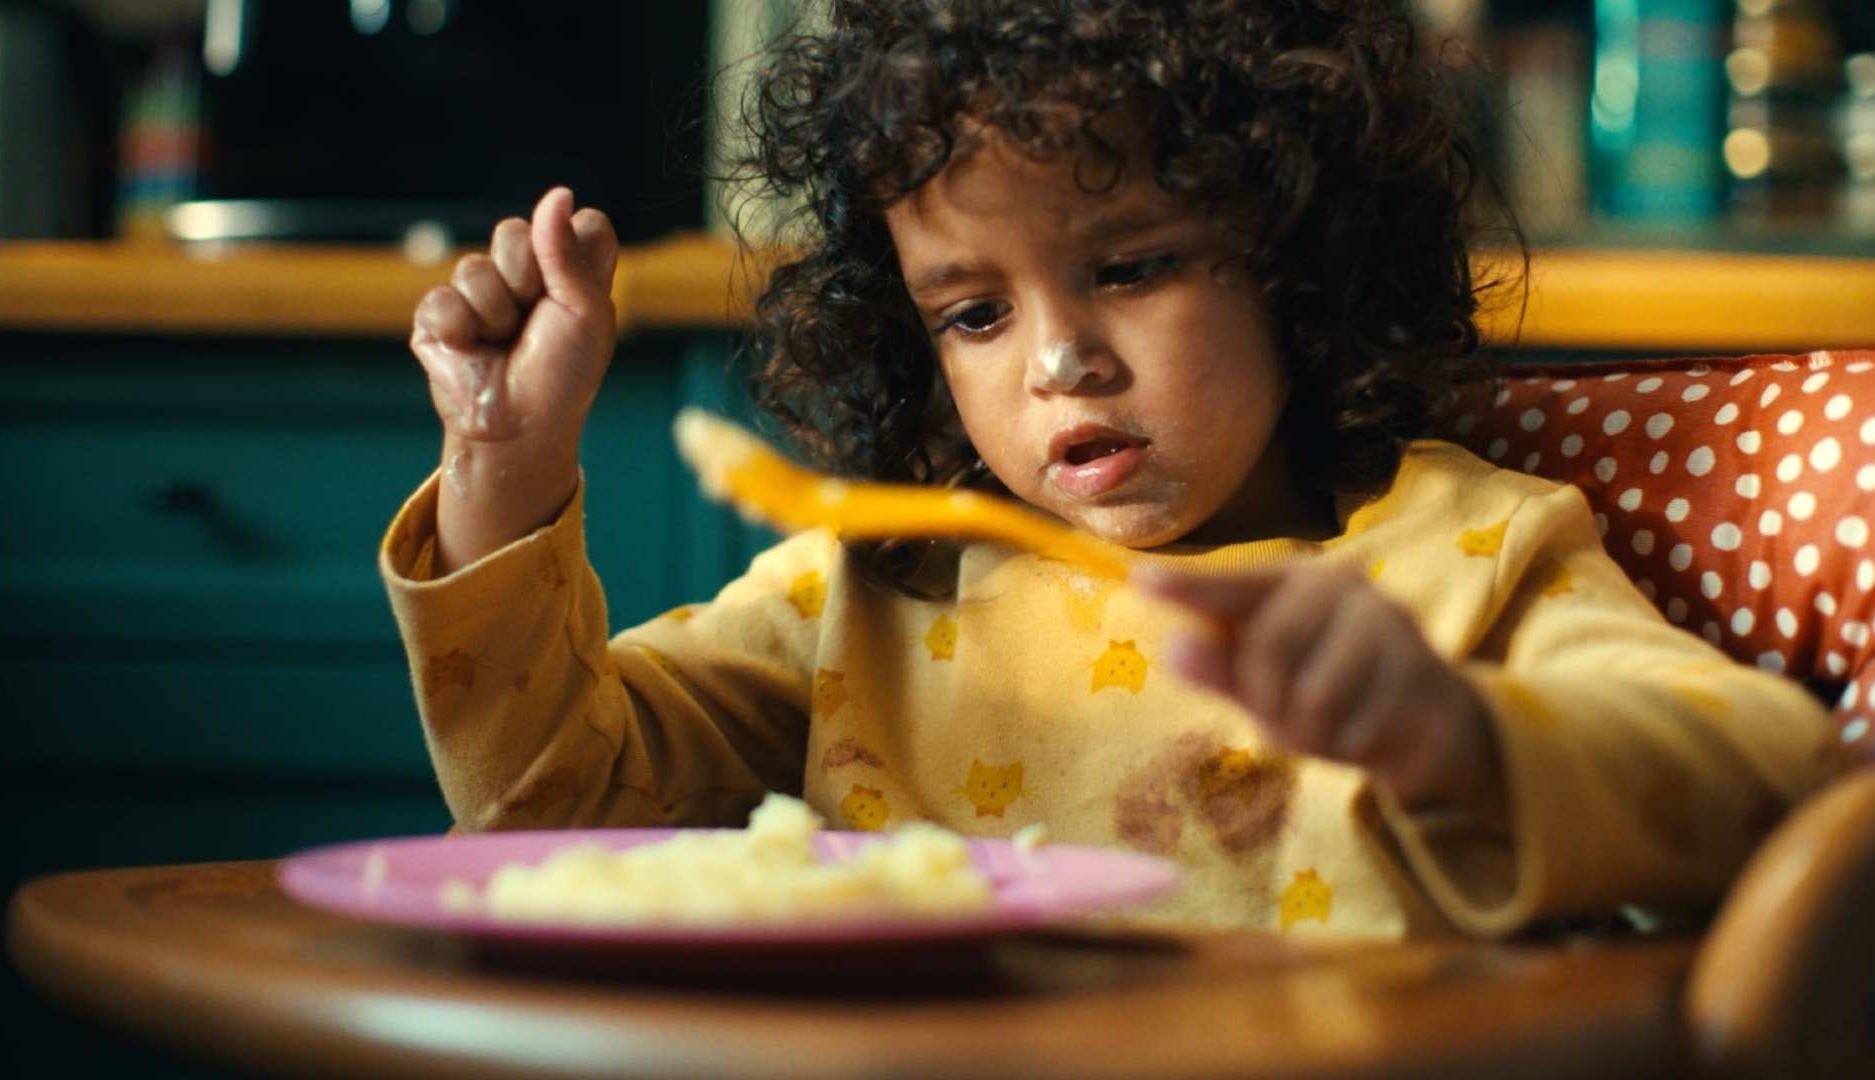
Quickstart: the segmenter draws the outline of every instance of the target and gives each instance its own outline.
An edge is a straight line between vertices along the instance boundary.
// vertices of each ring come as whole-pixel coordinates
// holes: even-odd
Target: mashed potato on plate
[[[528,922],[567,922],[590,926],[693,925],[793,922],[852,916],[957,915],[986,909],[992,898],[990,882],[974,864],[964,839],[935,825],[913,823],[856,850],[846,861],[822,862],[812,842],[823,822],[802,801],[771,793],[752,815],[746,831],[699,831],[617,852],[588,843],[560,849],[537,865],[512,863],[500,867],[481,890],[457,879],[443,883],[439,898],[448,911]]]

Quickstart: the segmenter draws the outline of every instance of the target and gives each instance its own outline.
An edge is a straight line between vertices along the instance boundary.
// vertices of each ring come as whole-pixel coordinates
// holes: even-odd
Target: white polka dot
[[[1814,393],[1820,390],[1829,380],[1829,374],[1820,372],[1810,376],[1800,385],[1803,393]]]
[[[1758,496],[1762,487],[1760,477],[1755,474],[1743,474],[1736,479],[1735,490],[1737,494],[1745,498],[1754,498]]]
[[[1468,435],[1475,429],[1478,419],[1474,414],[1467,414],[1460,417],[1454,422],[1453,429],[1458,435]]]
[[[1669,564],[1675,571],[1684,571],[1691,565],[1693,550],[1690,545],[1682,543],[1674,546],[1669,553]]]
[[[1825,437],[1818,442],[1812,450],[1809,457],[1810,464],[1816,470],[1826,472],[1834,468],[1841,461],[1841,445],[1834,437]]]
[[[1783,523],[1783,516],[1777,510],[1766,510],[1759,519],[1759,532],[1765,536],[1775,536],[1781,532]]]
[[[1776,475],[1779,480],[1786,483],[1794,481],[1802,473],[1803,463],[1801,457],[1793,453],[1785,456],[1778,464],[1776,468]]]
[[[1583,439],[1578,435],[1572,434],[1565,437],[1561,442],[1559,448],[1562,455],[1566,458],[1573,458],[1581,453],[1584,444]]]
[[[1781,415],[1777,423],[1777,430],[1783,435],[1791,435],[1800,430],[1804,422],[1804,416],[1798,410],[1790,410]]]
[[[1638,554],[1643,555],[1650,554],[1654,546],[1654,534],[1649,530],[1642,529],[1635,532],[1631,542],[1633,550]]]
[[[1748,582],[1754,589],[1761,590],[1765,588],[1770,584],[1772,576],[1769,565],[1761,560],[1753,560],[1748,569]]]
[[[1609,523],[1605,514],[1595,513],[1594,518],[1597,529],[1598,535],[1605,538],[1609,530]]]
[[[1643,500],[1643,492],[1637,487],[1631,487],[1621,492],[1617,499],[1617,504],[1625,511],[1632,512],[1639,508]]]
[[[1565,408],[1566,413],[1570,415],[1578,415],[1587,410],[1590,404],[1589,399],[1585,396],[1572,399]]]
[[[1524,411],[1519,418],[1520,427],[1527,432],[1534,432],[1543,426],[1546,418],[1542,411],[1536,408],[1531,408]]]
[[[1692,451],[1687,458],[1686,466],[1689,473],[1696,477],[1705,475],[1713,469],[1716,463],[1716,456],[1709,446],[1700,446]]]
[[[1685,600],[1676,596],[1669,599],[1666,605],[1665,612],[1670,621],[1676,623],[1684,622],[1688,610],[1688,606]]]
[[[1509,399],[1511,395],[1511,390],[1507,387],[1502,387],[1497,392],[1493,400],[1493,405],[1499,407],[1503,406]]]
[[[1787,638],[1795,637],[1798,629],[1798,621],[1796,615],[1788,607],[1778,608],[1774,618],[1775,623],[1780,634]]]
[[[1707,397],[1711,389],[1705,384],[1690,384],[1682,391],[1681,399],[1686,402],[1695,402]]]
[[[1867,623],[1859,621],[1850,620],[1844,622],[1840,628],[1840,635],[1845,642],[1852,646],[1859,648],[1867,643],[1869,636],[1869,628]]]
[[[1814,573],[1820,562],[1820,551],[1814,544],[1806,544],[1799,548],[1793,560],[1794,566],[1801,575],[1808,576]]]
[[[1537,468],[1540,462],[1541,456],[1540,452],[1534,451],[1525,456],[1522,466],[1522,471],[1529,472],[1534,472]]]
[[[1836,601],[1833,595],[1826,591],[1819,591],[1812,602],[1815,610],[1826,618],[1834,615],[1837,609]]]
[[[1816,350],[1809,354],[1808,365],[1812,371],[1828,367],[1833,363],[1833,356],[1826,350]]]
[[[1551,390],[1554,392],[1563,392],[1572,389],[1577,385],[1576,380],[1572,379],[1556,379],[1551,384]]]
[[[1833,676],[1840,676],[1846,673],[1848,664],[1846,659],[1839,652],[1831,651],[1826,654],[1825,663],[1828,670]]]
[[[1785,658],[1780,653],[1773,651],[1768,651],[1759,653],[1756,659],[1756,666],[1762,670],[1777,673],[1783,672],[1786,666]]]
[[[1740,608],[1734,614],[1731,620],[1731,628],[1736,635],[1743,636],[1749,634],[1755,623],[1755,615],[1750,609]]]
[[[1755,372],[1750,369],[1746,369],[1738,372],[1729,380],[1729,384],[1735,386],[1739,385],[1749,380],[1754,377]]]
[[[1854,709],[1859,701],[1859,684],[1851,681],[1843,690],[1839,696],[1837,707],[1841,709]]]
[[[1611,457],[1602,457],[1595,463],[1593,471],[1596,478],[1603,483],[1609,482],[1617,472],[1617,462]],[[1875,470],[1875,466],[1871,466],[1870,470]]]
[[[1493,460],[1501,459],[1508,450],[1508,441],[1502,438],[1497,438],[1492,441],[1487,448],[1487,457]]]
[[[1736,420],[1740,413],[1739,407],[1734,403],[1727,402],[1714,414],[1714,422],[1720,425],[1727,425]]]
[[[1711,535],[1711,541],[1716,549],[1723,551],[1734,551],[1740,546],[1742,539],[1742,532],[1736,524],[1725,522],[1715,527]]]
[[[1625,380],[1630,374],[1626,372],[1615,372],[1603,376],[1603,382],[1610,383]]]
[[[1636,581],[1636,587],[1647,599],[1651,601],[1655,599],[1657,594],[1657,588],[1652,580],[1643,578]]]
[[[1870,721],[1863,717],[1857,717],[1842,726],[1840,735],[1841,741],[1846,744],[1856,742],[1865,736],[1870,730]]]
[[[1760,397],[1759,402],[1760,407],[1765,407],[1772,403],[1781,393],[1781,387],[1774,383],[1766,386]]]
[[[1700,577],[1700,588],[1702,595],[1709,599],[1716,599],[1723,591],[1723,580],[1720,575],[1713,571],[1706,571]]]
[[[1858,488],[1866,492],[1875,491],[1875,465],[1866,465],[1857,470],[1855,481]]]
[[[1710,365],[1703,363],[1695,363],[1686,369],[1685,374],[1690,377],[1695,378],[1703,377],[1711,373],[1713,369]]]
[[[1701,626],[1701,634],[1710,644],[1717,646],[1721,644],[1722,638],[1722,632],[1718,622],[1708,621]]]
[[[1850,412],[1852,405],[1850,397],[1845,394],[1836,394],[1826,404],[1824,411],[1826,418],[1832,421],[1840,420]]]
[[[1649,437],[1656,439],[1661,438],[1672,429],[1674,421],[1672,416],[1666,413],[1656,413],[1648,418],[1643,428]]]
[[[1859,439],[1866,445],[1875,445],[1875,417],[1864,421],[1859,430]]]
[[[1859,562],[1856,570],[1855,583],[1858,589],[1865,592],[1875,588],[1875,564],[1867,560]]]
[[[1861,373],[1875,366],[1875,364],[1868,361],[1858,361],[1847,365],[1844,370],[1850,373]]]
[[[1654,454],[1650,459],[1648,468],[1652,474],[1658,475],[1664,472],[1670,463],[1669,454],[1663,450]],[[1689,470],[1693,464],[1689,456]]]
[[[1761,448],[1762,438],[1759,432],[1755,430],[1750,430],[1741,433],[1736,439],[1735,443],[1739,450],[1747,454],[1755,454]]]
[[[1816,507],[1816,500],[1814,495],[1806,491],[1799,491],[1788,501],[1787,508],[1790,517],[1794,520],[1801,521],[1808,520],[1814,512]]]
[[[1796,364],[1788,360],[1781,360],[1770,365],[1772,370],[1783,372],[1791,372],[1799,369]]]
[[[1665,510],[1665,515],[1668,521],[1678,523],[1686,518],[1690,510],[1690,505],[1685,498],[1675,498],[1669,501]]]
[[[1605,434],[1616,435],[1626,430],[1632,420],[1630,414],[1624,410],[1615,410],[1605,418],[1602,426]]]
[[[1861,516],[1847,515],[1838,522],[1835,534],[1837,541],[1847,547],[1860,548],[1866,544],[1869,538],[1869,526]]]
[[[1662,386],[1663,380],[1658,377],[1649,377],[1643,379],[1637,383],[1635,388],[1637,392],[1644,393],[1650,393]]]

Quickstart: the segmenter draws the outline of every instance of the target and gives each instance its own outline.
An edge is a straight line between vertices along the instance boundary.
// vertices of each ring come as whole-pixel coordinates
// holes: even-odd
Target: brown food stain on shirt
[[[832,770],[855,762],[877,768],[884,767],[884,760],[869,749],[860,744],[855,737],[847,736],[830,745],[823,756],[822,767],[827,770]]]
[[[1164,855],[1177,850],[1187,818],[1206,825],[1222,848],[1237,853],[1274,841],[1286,823],[1296,783],[1295,766],[1286,758],[1274,755],[1260,756],[1247,748],[1227,747],[1214,736],[1189,731],[1122,783],[1115,802],[1115,833],[1137,850]]]
[[[475,656],[460,649],[455,649],[445,655],[430,657],[424,669],[424,686],[426,696],[434,697],[443,689],[450,686],[459,686],[466,691],[472,691],[476,673],[477,661]]]

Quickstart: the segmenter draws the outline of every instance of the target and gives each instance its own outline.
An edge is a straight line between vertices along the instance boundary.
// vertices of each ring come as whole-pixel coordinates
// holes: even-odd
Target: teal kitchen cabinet
[[[424,754],[403,654],[376,574],[376,544],[400,501],[435,467],[439,435],[421,373],[401,344],[7,334],[0,338],[0,691],[7,736],[0,744],[0,808],[12,837],[0,859],[0,885],[51,870],[115,864],[275,856],[308,843],[444,829],[449,822]],[[726,374],[727,338],[703,334],[635,337],[620,348],[585,435],[590,546],[616,630],[712,592],[770,538],[704,501],[672,450],[668,422],[681,402],[721,406],[735,395]]]

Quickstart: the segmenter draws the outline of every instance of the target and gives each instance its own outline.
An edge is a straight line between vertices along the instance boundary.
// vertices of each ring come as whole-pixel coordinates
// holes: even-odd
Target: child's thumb
[[[531,221],[531,239],[541,271],[543,284],[548,297],[581,315],[591,308],[596,297],[605,295],[609,282],[602,286],[595,286],[592,270],[582,258],[582,249],[571,222],[574,200],[572,190],[559,185],[546,193],[536,205]]]

